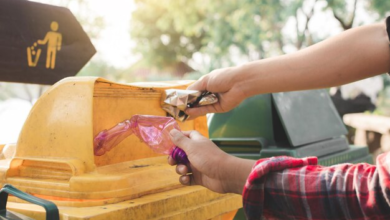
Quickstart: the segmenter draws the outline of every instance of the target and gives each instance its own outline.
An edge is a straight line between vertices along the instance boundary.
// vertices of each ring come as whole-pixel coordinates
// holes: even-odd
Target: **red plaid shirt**
[[[326,219],[390,219],[390,152],[378,156],[376,166],[368,164],[343,164],[326,167],[317,165],[317,157],[311,157],[300,159],[284,156],[262,159],[256,162],[244,188],[243,197],[244,209],[248,219],[282,219],[311,219],[315,220]]]

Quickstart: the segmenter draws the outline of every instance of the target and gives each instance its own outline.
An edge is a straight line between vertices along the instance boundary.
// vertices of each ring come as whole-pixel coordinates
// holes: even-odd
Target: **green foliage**
[[[388,0],[372,0],[368,2],[370,3],[369,4],[370,8],[377,12],[383,20],[383,17],[387,14],[389,14],[390,10],[390,1]]]
[[[185,60],[191,57],[193,53],[199,50],[203,45],[203,40],[205,29],[202,23],[204,19],[204,10],[202,10],[202,5],[200,1],[170,0],[137,0],[138,9],[132,15],[131,35],[137,42],[136,52],[143,54],[146,60],[158,66],[163,66],[181,60]]]
[[[347,2],[343,0],[326,0],[328,4],[328,7],[332,9],[335,13],[340,14],[344,14],[348,11],[347,6]]]
[[[251,59],[258,59],[267,56],[265,48],[274,47],[281,52],[281,47],[276,43],[283,41],[281,31],[290,12],[282,0],[245,0],[241,1],[229,0],[195,0],[191,1],[181,0],[136,0],[137,8],[132,15],[131,36],[137,43],[136,52],[141,53],[146,60],[153,66],[163,66],[175,62],[181,61],[185,62],[192,58],[193,54],[198,51],[209,55],[212,62],[212,68],[222,67],[223,62],[232,62],[228,56],[232,48],[236,48],[243,55],[249,57],[251,53],[257,55]]]
[[[355,19],[357,3],[369,5],[369,9],[384,15],[390,7],[390,1],[386,0],[354,0],[348,1],[336,0],[215,0],[135,0],[138,9],[132,13],[131,36],[137,44],[134,52],[141,54],[145,62],[152,67],[160,68],[180,61],[186,62],[192,59],[194,54],[198,52],[209,61],[207,70],[235,64],[238,58],[246,61],[255,60],[284,53],[283,47],[287,44],[292,45],[299,49],[313,43],[313,36],[308,27],[308,23],[315,12],[314,5],[318,2],[327,2],[325,10],[331,10],[335,18],[345,30],[352,27]],[[291,34],[287,36],[282,34],[282,30],[290,19],[294,19],[296,23],[296,38]]]
[[[93,60],[89,62],[78,72],[77,76],[97,76],[105,78],[110,80],[117,81],[121,79],[121,74],[118,69],[105,63],[106,62]]]
[[[201,50],[207,54],[212,54],[214,59],[220,62],[224,60],[224,56],[229,56],[229,50],[233,47],[238,48],[242,56],[246,56],[250,60],[263,58],[269,55],[268,50],[272,49],[277,50],[281,53],[281,47],[278,46],[277,42],[282,41],[281,31],[288,16],[287,11],[281,1],[277,0],[273,1],[265,0],[251,0],[239,1],[231,0],[227,1],[220,0],[218,1],[213,1],[208,15],[206,18],[206,22],[210,30],[207,35],[206,39],[208,42],[207,47]],[[256,55],[251,57],[251,53]],[[219,57],[223,60],[218,60]]]
[[[355,19],[356,11],[358,0],[353,0],[351,7],[347,7],[349,6],[346,1],[342,0],[326,0],[328,5],[327,8],[331,10],[333,13],[334,17],[340,24],[344,30],[346,30],[352,28]]]

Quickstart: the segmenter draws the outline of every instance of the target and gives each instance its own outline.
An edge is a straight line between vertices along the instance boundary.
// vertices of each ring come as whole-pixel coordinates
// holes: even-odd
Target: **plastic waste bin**
[[[166,157],[155,153],[134,136],[130,136],[109,152],[101,156],[93,156],[93,139],[101,130],[109,128],[135,114],[166,115],[160,106],[161,91],[170,88],[185,88],[191,82],[185,81],[161,83],[137,83],[129,85],[119,84],[95,77],[77,77],[65,79],[57,83],[41,96],[32,109],[22,129],[17,144],[9,145],[7,149],[14,148],[14,154],[0,159],[0,180],[2,184],[11,184],[23,191],[55,203],[59,208],[60,219],[87,219],[91,220],[112,219],[231,219],[242,204],[240,196],[232,194],[218,194],[199,186],[184,187],[179,183],[175,168],[167,164]],[[14,197],[10,197],[7,207],[11,210],[36,219],[45,219],[45,213],[43,209]],[[179,124],[183,130],[195,129],[207,136],[208,132],[205,116],[195,120]]]
[[[366,146],[361,147],[349,145],[344,135],[347,133],[346,129],[333,104],[326,90],[313,90],[305,91],[257,95],[246,100],[237,107],[229,112],[221,114],[212,114],[208,119],[209,130],[210,138],[223,150],[233,155],[243,158],[257,160],[261,158],[284,155],[295,157],[317,156],[319,160],[319,165],[331,165],[348,162],[352,163],[365,162],[373,164],[372,155],[370,155]],[[245,218],[244,212],[241,208],[235,217],[236,220]]]

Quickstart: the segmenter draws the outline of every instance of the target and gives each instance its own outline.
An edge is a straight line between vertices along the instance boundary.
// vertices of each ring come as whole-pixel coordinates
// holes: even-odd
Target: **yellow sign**
[[[51,24],[51,31],[47,32],[45,37],[43,40],[39,40],[32,45],[34,46],[28,47],[27,48],[27,55],[28,65],[31,67],[36,67],[37,64],[39,60],[41,52],[41,49],[34,49],[39,45],[43,45],[47,44],[46,69],[54,69],[55,67],[56,55],[57,51],[60,51],[61,49],[62,38],[62,34],[58,32],[57,31],[59,27],[58,23],[54,20]]]

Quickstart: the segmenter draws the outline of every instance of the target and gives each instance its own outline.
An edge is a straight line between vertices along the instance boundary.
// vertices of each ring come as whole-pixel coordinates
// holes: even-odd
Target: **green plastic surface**
[[[318,164],[326,166],[330,166],[335,164],[346,163],[352,163],[360,158],[363,158],[370,155],[369,152],[368,147],[350,145],[348,150],[340,152],[323,157],[318,158]]]
[[[14,196],[24,200],[43,207],[46,211],[46,219],[49,220],[59,220],[59,212],[57,206],[53,203],[49,201],[36,197],[21,191],[11,185],[7,184],[3,186],[3,187],[0,191],[0,215],[2,218],[9,219],[15,219],[13,220],[22,219],[31,219],[29,218],[20,218],[21,215],[17,213],[10,213],[6,208],[8,198],[8,194],[14,195]]]
[[[373,156],[370,154],[366,156],[361,158],[356,159],[352,161],[349,162],[355,164],[362,163],[374,164]]]
[[[263,138],[255,138],[248,137],[244,138],[213,138],[212,141],[223,150],[228,153],[256,153],[258,154],[263,147],[267,145],[267,141]]]
[[[305,91],[277,93],[271,94],[279,117],[287,136],[290,145],[295,147],[323,140],[334,137],[338,137],[347,134],[347,131],[330,98],[326,90],[309,90]]]
[[[262,138],[261,148],[267,148],[268,146],[287,147],[297,147],[324,140],[345,135],[347,131],[332,102],[328,94],[325,90],[311,90],[305,91],[257,95],[246,100],[237,107],[229,112],[221,114],[212,114],[208,119],[209,133],[210,139],[232,138],[240,139],[245,138]]]
[[[324,156],[341,151],[349,149],[349,145],[347,139],[343,136],[334,138],[314,143],[309,144],[299,147],[294,148],[288,147],[282,147],[270,146],[272,147],[262,149],[260,153],[260,157],[263,158],[281,155],[296,157],[302,157],[315,156],[320,157]]]
[[[272,144],[274,140],[272,122],[271,94],[265,94],[263,95],[259,95],[249,98],[234,109],[226,113],[220,114],[213,114],[209,117],[208,121],[209,133],[210,139],[219,138],[241,138],[254,137],[258,138],[260,137],[266,140],[268,144]]]

